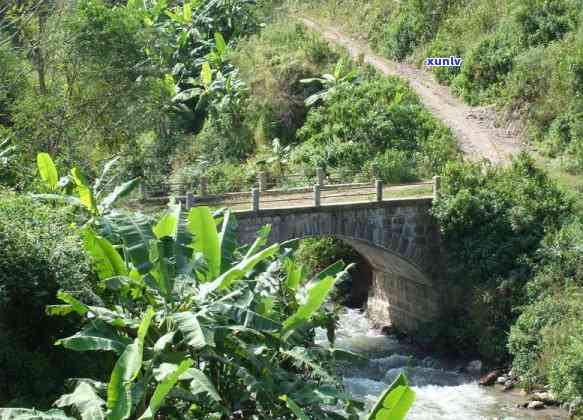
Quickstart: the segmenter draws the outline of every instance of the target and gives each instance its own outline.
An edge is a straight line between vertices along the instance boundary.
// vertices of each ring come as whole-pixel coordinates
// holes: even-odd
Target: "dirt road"
[[[345,35],[335,28],[328,27],[306,17],[301,17],[300,20],[309,28],[320,33],[329,41],[345,47],[353,58],[363,55],[365,62],[373,66],[384,74],[400,76],[407,80],[411,86],[419,96],[426,107],[439,119],[449,126],[456,135],[461,149],[469,159],[476,160],[485,158],[496,164],[508,162],[509,157],[519,152],[522,147],[519,137],[515,131],[494,127],[495,113],[492,108],[474,107],[465,104],[451,94],[448,88],[437,83],[429,73],[408,64],[393,62],[377,55],[366,45]]]

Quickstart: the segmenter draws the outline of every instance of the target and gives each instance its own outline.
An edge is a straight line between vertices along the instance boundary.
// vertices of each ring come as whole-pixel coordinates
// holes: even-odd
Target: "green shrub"
[[[228,163],[224,163],[219,165],[212,165],[206,169],[205,174],[208,178],[209,182],[209,191],[212,193],[251,191],[251,189],[257,182],[257,169],[250,165]]]
[[[467,51],[460,75],[454,82],[454,87],[463,97],[467,101],[473,105],[484,101],[492,101],[501,89],[504,81],[512,69],[513,60],[519,50],[512,39],[512,34],[508,32],[508,28],[504,28],[491,35],[487,35],[474,47]]]
[[[512,2],[513,9],[512,14],[512,19],[521,35],[522,41],[527,46],[533,46],[541,44],[547,44],[553,41],[561,38],[569,31],[573,29],[580,5],[576,1],[564,0],[516,0]]]
[[[50,318],[45,315],[45,306],[54,302],[57,289],[66,289],[91,300],[95,299],[92,289],[92,273],[90,260],[82,250],[80,241],[71,225],[76,219],[76,215],[69,210],[37,204],[30,199],[10,192],[0,192],[0,321],[2,332],[0,347],[0,405],[9,404],[11,400],[18,397],[18,404],[43,404],[61,390],[63,378],[79,372],[78,368],[88,360],[77,363],[66,363],[67,359],[62,351],[54,349],[52,345],[55,339],[65,331],[69,331],[76,326],[75,322]]]
[[[553,389],[567,401],[577,396],[569,383],[573,384],[579,380],[575,369],[583,363],[581,353],[573,356],[573,351],[578,345],[583,336],[580,330],[583,310],[582,289],[570,287],[545,297],[526,307],[511,329],[508,345],[509,350],[513,356],[513,368],[531,385],[549,382]]]
[[[415,47],[431,40],[437,30],[439,24],[443,17],[447,14],[449,6],[452,2],[447,0],[408,0],[399,2],[399,7],[394,10],[380,38],[376,43],[389,56],[396,59],[401,60],[411,54]]]
[[[377,177],[385,182],[390,183],[410,182],[418,179],[416,172],[416,163],[413,156],[405,151],[388,149],[383,153],[378,155],[374,158],[373,163],[378,169]]]
[[[583,395],[583,335],[580,331],[581,322],[583,322],[580,316],[577,319],[578,322],[571,325],[578,333],[577,335],[569,337],[566,345],[551,363],[551,367],[549,379],[552,389],[561,400],[566,401],[571,401],[575,400]],[[579,332],[575,329],[579,327]]]
[[[534,258],[546,231],[558,228],[563,217],[571,211],[570,203],[542,172],[536,169],[530,159],[522,156],[514,160],[511,168],[485,167],[478,164],[452,164],[447,166],[444,175],[443,198],[434,205],[434,214],[441,225],[442,239],[448,255],[448,278],[452,286],[451,301],[451,324],[448,328],[455,330],[462,349],[477,349],[481,356],[494,361],[500,361],[508,358],[505,348],[507,333],[516,316],[513,309],[526,302],[525,284],[532,272],[530,261]]]
[[[450,131],[442,127],[421,104],[410,88],[399,79],[370,76],[361,83],[356,85],[346,84],[332,93],[324,105],[311,109],[306,122],[297,135],[304,143],[292,152],[292,161],[296,164],[310,164],[333,168],[344,167],[358,172],[370,166],[377,155],[384,153],[388,149],[405,152],[413,161],[413,153],[417,151],[424,157],[430,157],[437,168],[456,155],[455,143]],[[389,158],[378,157],[380,162],[387,166]],[[398,159],[404,159],[402,153]]]

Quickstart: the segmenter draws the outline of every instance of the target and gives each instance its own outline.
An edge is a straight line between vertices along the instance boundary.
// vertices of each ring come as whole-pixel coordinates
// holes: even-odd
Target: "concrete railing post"
[[[194,208],[195,203],[194,194],[193,196],[192,192],[188,192],[186,195],[186,208],[187,210],[192,208],[193,206]]]
[[[316,207],[320,207],[321,205],[321,188],[319,184],[315,184],[313,187],[314,201],[314,206]]]
[[[379,164],[372,164],[371,171],[372,169],[372,175],[373,179],[377,179],[380,178],[380,171],[378,165]]]
[[[434,176],[433,179],[433,196],[434,200],[436,200],[440,198],[441,182],[441,177],[439,176]]]
[[[260,190],[257,188],[253,188],[252,191],[252,210],[257,213],[260,209]]]
[[[321,186],[324,186],[325,182],[325,172],[323,168],[319,167],[317,167],[316,170],[317,184]]]
[[[200,196],[204,197],[208,195],[208,178],[205,176],[204,176],[200,178],[199,192]]]
[[[378,179],[375,181],[376,191],[376,198],[377,202],[382,202],[383,200],[383,181]]]
[[[268,189],[267,182],[267,172],[263,171],[258,173],[258,178],[259,190],[261,191],[265,191]]]

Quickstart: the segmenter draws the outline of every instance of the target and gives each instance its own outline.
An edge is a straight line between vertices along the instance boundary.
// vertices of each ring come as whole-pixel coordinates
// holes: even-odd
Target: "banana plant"
[[[318,83],[322,86],[322,90],[308,97],[305,101],[306,106],[311,106],[319,102],[324,102],[342,85],[348,83],[354,83],[358,82],[358,72],[354,70],[344,73],[345,64],[344,59],[340,59],[337,63],[333,74],[324,74],[320,77],[314,78],[303,79],[299,82],[306,84]]]
[[[117,356],[107,383],[90,378],[77,379],[75,388],[54,403],[58,409],[45,413],[20,409],[0,409],[0,418],[82,419],[227,418],[291,418],[290,400],[314,418],[338,418],[328,407],[340,404],[355,415],[355,407],[362,406],[340,390],[341,382],[327,367],[333,358],[331,351],[306,347],[306,330],[310,329],[343,267],[338,263],[307,283],[298,277],[303,271],[289,261],[293,251],[285,244],[268,245],[269,228],[262,229],[256,241],[248,246],[239,246],[234,235],[236,222],[232,214],[223,210],[212,215],[208,208],[195,208],[185,213],[179,205],[174,205],[156,222],[133,213],[115,213],[102,216],[97,228],[86,226],[83,230],[85,248],[93,258],[100,281],[109,294],[108,306],[89,306],[63,291],[57,296],[64,304],[48,306],[47,312],[55,316],[64,316],[74,313],[84,319],[83,328],[75,335],[58,340],[55,344],[72,351],[107,351]],[[304,299],[295,298],[303,291]]]
[[[280,138],[275,138],[272,142],[272,146],[269,152],[269,156],[262,159],[257,160],[256,164],[260,166],[267,165],[272,165],[276,175],[280,176],[283,174],[285,165],[288,163],[291,150],[291,146],[282,146]]]
[[[329,367],[344,354],[333,348],[306,346],[312,329],[317,325],[318,315],[336,282],[349,269],[335,263],[306,283],[304,276],[305,270],[293,260],[293,246],[289,243],[268,245],[269,228],[262,228],[255,242],[248,246],[238,246],[235,234],[236,220],[228,211],[210,212],[209,208],[195,208],[185,213],[180,205],[173,205],[155,222],[136,213],[113,213],[102,216],[97,227],[85,226],[83,232],[85,249],[93,257],[98,278],[108,294],[107,305],[100,306],[85,304],[62,290],[57,297],[64,303],[47,307],[47,312],[55,317],[75,314],[83,320],[83,326],[76,334],[58,340],[55,344],[71,351],[106,351],[117,357],[106,383],[89,377],[75,379],[75,388],[55,401],[56,409],[46,412],[24,409],[0,409],[1,419],[106,419],[110,420],[176,418],[303,418],[356,420],[363,405],[342,391],[342,382]],[[412,398],[395,386],[370,420],[393,419],[384,415]],[[333,407],[342,407],[346,415],[339,415]],[[401,396],[397,399],[392,392],[397,390]]]
[[[83,207],[93,216],[97,216],[105,214],[111,210],[118,200],[126,196],[139,185],[139,179],[135,178],[117,186],[109,193],[105,193],[115,180],[115,177],[109,176],[112,169],[117,162],[119,158],[114,158],[105,164],[101,176],[96,179],[93,185],[90,185],[79,169],[75,167],[71,169],[69,175],[59,177],[59,171],[48,153],[38,153],[37,158],[37,165],[40,176],[51,193],[45,194],[35,194],[36,198],[59,201]]]
[[[183,83],[177,84],[176,89],[177,93],[172,99],[174,112],[181,116],[187,127],[196,134],[201,130],[208,115],[214,112],[220,114],[222,109],[230,104],[239,100],[245,90],[245,84],[239,77],[238,72],[234,70],[226,74],[219,70],[213,70],[209,61],[203,61],[201,65],[201,71],[199,79],[191,78],[187,78]]]

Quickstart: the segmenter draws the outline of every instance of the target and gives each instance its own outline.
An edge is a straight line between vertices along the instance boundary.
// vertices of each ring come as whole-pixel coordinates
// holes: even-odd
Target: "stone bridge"
[[[349,244],[369,262],[372,268],[373,276],[366,307],[369,316],[377,326],[392,325],[403,331],[414,331],[420,323],[438,318],[442,311],[445,291],[442,283],[444,266],[438,227],[430,213],[432,197],[396,199],[374,202],[237,212],[239,238],[244,243],[250,243],[255,240],[257,231],[262,225],[270,224],[272,229],[269,239],[270,243],[281,242],[292,239],[324,236],[333,236]]]

